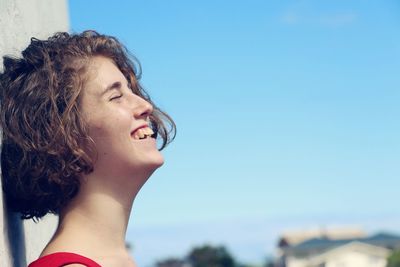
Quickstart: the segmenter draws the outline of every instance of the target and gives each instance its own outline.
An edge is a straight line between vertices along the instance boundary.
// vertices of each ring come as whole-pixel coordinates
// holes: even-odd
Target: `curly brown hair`
[[[94,160],[89,155],[96,149],[88,134],[87,128],[80,113],[79,99],[87,78],[88,67],[91,57],[102,56],[112,59],[127,80],[133,92],[153,105],[153,112],[150,116],[150,123],[156,136],[162,137],[161,150],[175,137],[175,125],[172,119],[155,105],[138,81],[140,77],[140,64],[115,37],[102,35],[94,31],[86,31],[80,34],[58,33],[46,40],[31,39],[31,43],[22,53],[22,58],[3,57],[4,70],[0,75],[0,88],[2,141],[1,154],[2,182],[7,204],[13,210],[21,213],[23,219],[39,219],[48,213],[59,214],[61,208],[65,206],[79,191],[81,175],[92,172]]]

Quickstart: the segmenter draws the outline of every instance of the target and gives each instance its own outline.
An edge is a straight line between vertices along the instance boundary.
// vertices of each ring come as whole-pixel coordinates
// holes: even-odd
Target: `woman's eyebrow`
[[[118,81],[116,82],[115,82],[106,87],[102,92],[101,95],[102,96],[108,92],[112,90],[117,89],[117,90],[121,89],[122,84],[120,84],[122,83]]]

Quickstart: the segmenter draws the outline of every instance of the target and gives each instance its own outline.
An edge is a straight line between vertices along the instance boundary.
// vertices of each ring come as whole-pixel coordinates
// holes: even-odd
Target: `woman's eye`
[[[123,95],[123,94],[119,94],[121,95],[114,96],[110,98],[110,102],[111,101],[121,98]]]

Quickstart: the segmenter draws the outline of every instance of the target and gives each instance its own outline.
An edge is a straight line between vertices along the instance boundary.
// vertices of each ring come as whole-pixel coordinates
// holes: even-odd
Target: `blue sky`
[[[273,252],[274,243],[280,232],[287,229],[336,225],[359,225],[369,231],[400,229],[398,190],[400,186],[400,74],[400,3],[394,0],[380,1],[328,1],[306,0],[264,1],[260,0],[238,1],[176,1],[111,1],[85,1],[69,0],[71,30],[77,32],[90,28],[118,38],[140,59],[143,69],[142,83],[157,104],[173,117],[178,127],[177,139],[164,151],[166,163],[147,183],[135,202],[128,234],[140,266],[146,266],[157,258],[183,255],[192,245],[208,242],[225,244],[243,261],[260,261],[265,254]]]

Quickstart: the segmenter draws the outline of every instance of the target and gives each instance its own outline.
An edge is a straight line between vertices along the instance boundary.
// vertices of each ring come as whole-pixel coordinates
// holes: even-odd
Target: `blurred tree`
[[[275,263],[273,258],[269,256],[270,257],[267,257],[263,266],[266,267],[274,267],[275,265]]]
[[[132,252],[133,248],[132,244],[130,242],[126,241],[125,245],[128,251]]]
[[[395,251],[389,256],[388,260],[387,267],[400,267],[400,251]]]
[[[205,246],[197,247],[193,248],[191,252],[188,255],[188,260],[191,264],[192,267],[235,267],[236,264],[234,259],[224,246],[215,247],[208,245],[203,245]]]
[[[154,265],[157,267],[184,267],[188,265],[185,265],[185,261],[182,260],[177,258],[168,258],[170,259],[161,260],[163,261],[159,261]]]

